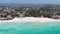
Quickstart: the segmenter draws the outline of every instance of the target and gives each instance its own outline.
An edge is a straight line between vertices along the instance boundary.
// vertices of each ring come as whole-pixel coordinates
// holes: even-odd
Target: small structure
[[[10,16],[12,15],[8,15],[6,18],[8,19],[6,20],[12,20],[14,18]]]
[[[15,12],[15,10],[7,7],[6,8],[2,10],[5,12],[10,13]]]
[[[5,18],[3,17],[0,17],[0,20],[12,20],[13,19],[10,15]]]

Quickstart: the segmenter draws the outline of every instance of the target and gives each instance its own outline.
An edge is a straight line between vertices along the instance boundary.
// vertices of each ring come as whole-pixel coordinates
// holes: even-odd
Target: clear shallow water
[[[7,23],[9,22],[3,23],[3,21],[0,25],[0,34],[60,34],[60,22],[49,22],[45,23],[35,22],[26,22],[20,23],[18,22],[14,23],[16,22],[11,22]]]

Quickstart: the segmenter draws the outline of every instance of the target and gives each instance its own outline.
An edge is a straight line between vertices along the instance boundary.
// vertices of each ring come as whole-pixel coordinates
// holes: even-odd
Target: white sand
[[[36,17],[38,18],[30,17],[24,17],[26,18],[22,17],[24,18],[15,18],[12,20],[6,21],[8,20],[4,21],[0,21],[1,22],[25,22],[30,21],[34,21],[38,22],[36,21],[41,22],[45,22],[54,21],[52,22],[56,21],[60,21],[60,19],[56,20],[57,19],[48,18],[40,17],[42,18]]]

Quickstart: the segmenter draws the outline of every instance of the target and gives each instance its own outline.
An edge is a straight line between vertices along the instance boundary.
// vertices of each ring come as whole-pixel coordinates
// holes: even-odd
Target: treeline
[[[0,10],[0,17],[6,17],[9,16],[9,15],[13,17],[20,17],[21,14],[26,17],[28,16],[28,17],[41,17],[42,16],[51,18],[51,13],[57,10],[58,11],[59,9],[51,9],[51,7],[30,7],[29,9],[28,7],[20,7],[20,8],[15,8],[14,10],[15,10],[15,12],[10,12],[10,13],[8,13],[9,11],[8,12],[5,12],[3,10]],[[24,12],[25,12],[25,13]],[[24,13],[24,14],[23,14]]]
[[[19,13],[24,12],[26,11],[27,12],[23,15],[27,16],[38,17],[44,16],[45,17],[51,17],[51,16],[50,12],[54,11],[46,7],[45,8],[43,7],[39,8],[28,8],[28,9],[27,11],[25,7],[24,11],[23,8],[21,9],[22,8],[16,9],[16,12],[21,12]]]

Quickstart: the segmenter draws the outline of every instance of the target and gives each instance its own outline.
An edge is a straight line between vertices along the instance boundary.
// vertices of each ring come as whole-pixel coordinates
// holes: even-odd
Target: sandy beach
[[[36,18],[34,17],[22,17],[18,18],[14,18],[13,20],[7,20],[3,21],[5,20],[1,21],[0,22],[24,22],[31,21],[38,22],[36,21],[41,22],[47,22],[51,21],[49,22],[54,21],[60,21],[60,19],[55,19],[43,17],[39,17],[41,18],[37,17]]]

